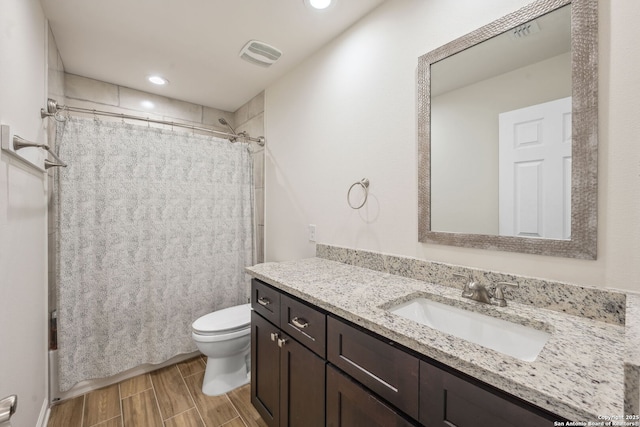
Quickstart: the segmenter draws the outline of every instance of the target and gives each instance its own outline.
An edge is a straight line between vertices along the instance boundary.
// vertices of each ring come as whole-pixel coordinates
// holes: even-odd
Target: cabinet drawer
[[[326,339],[326,315],[305,304],[287,296],[281,294],[281,319],[280,323],[281,329],[297,340],[299,342],[310,349],[321,357],[325,359]]]
[[[550,427],[554,425],[554,421],[567,421],[549,414],[518,400],[511,396],[502,396],[484,387],[472,383],[423,361],[420,368],[420,422],[428,427],[472,427],[481,426],[504,427]]]
[[[418,419],[419,360],[414,357],[395,347],[390,343],[371,336],[332,317],[327,317],[327,358],[330,362],[413,418]]]
[[[251,305],[253,309],[276,326],[280,326],[280,292],[277,290],[256,279],[252,279]]]

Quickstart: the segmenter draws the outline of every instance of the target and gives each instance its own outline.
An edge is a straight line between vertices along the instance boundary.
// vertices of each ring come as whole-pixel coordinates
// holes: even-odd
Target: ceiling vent
[[[540,28],[536,21],[534,20],[527,23],[521,25],[510,30],[510,35],[512,39],[519,39],[524,38],[532,34],[538,33],[540,32]]]
[[[242,59],[254,64],[265,67],[269,67],[279,59],[282,54],[280,50],[272,46],[262,42],[254,40],[251,40],[243,47],[239,54]]]

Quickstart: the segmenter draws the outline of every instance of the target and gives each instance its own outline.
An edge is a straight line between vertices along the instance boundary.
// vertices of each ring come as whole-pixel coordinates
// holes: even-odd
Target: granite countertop
[[[624,414],[625,391],[625,368],[635,373],[640,372],[640,351],[636,341],[640,334],[640,324],[640,297],[631,296],[627,309],[627,327],[509,301],[507,307],[496,307],[462,298],[458,289],[341,263],[322,258],[310,258],[296,261],[259,264],[246,269],[250,275],[389,339],[570,420],[578,422],[602,421],[602,417],[620,417]],[[546,330],[551,333],[551,337],[535,361],[526,362],[438,331],[390,313],[383,308],[421,295],[442,300],[450,304]],[[627,389],[627,393],[638,393]]]

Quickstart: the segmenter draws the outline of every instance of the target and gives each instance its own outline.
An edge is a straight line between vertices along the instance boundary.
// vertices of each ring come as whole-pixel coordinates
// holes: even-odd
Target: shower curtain
[[[57,294],[60,391],[66,391],[79,381],[111,376],[142,364],[163,362],[176,355],[197,350],[191,338],[191,322],[211,311],[247,302],[249,281],[243,267],[253,264],[253,228],[252,217],[253,185],[251,156],[248,145],[212,137],[93,119],[69,118],[58,126],[56,138],[60,155],[70,166],[58,172]]]

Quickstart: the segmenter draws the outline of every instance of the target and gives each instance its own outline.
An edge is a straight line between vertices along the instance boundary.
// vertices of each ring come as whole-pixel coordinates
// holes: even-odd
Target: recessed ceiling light
[[[320,10],[328,8],[331,4],[333,0],[305,0],[305,3],[312,7],[312,8]]]
[[[164,85],[168,83],[168,80],[160,76],[156,75],[152,75],[147,78],[151,83],[158,85]]]

